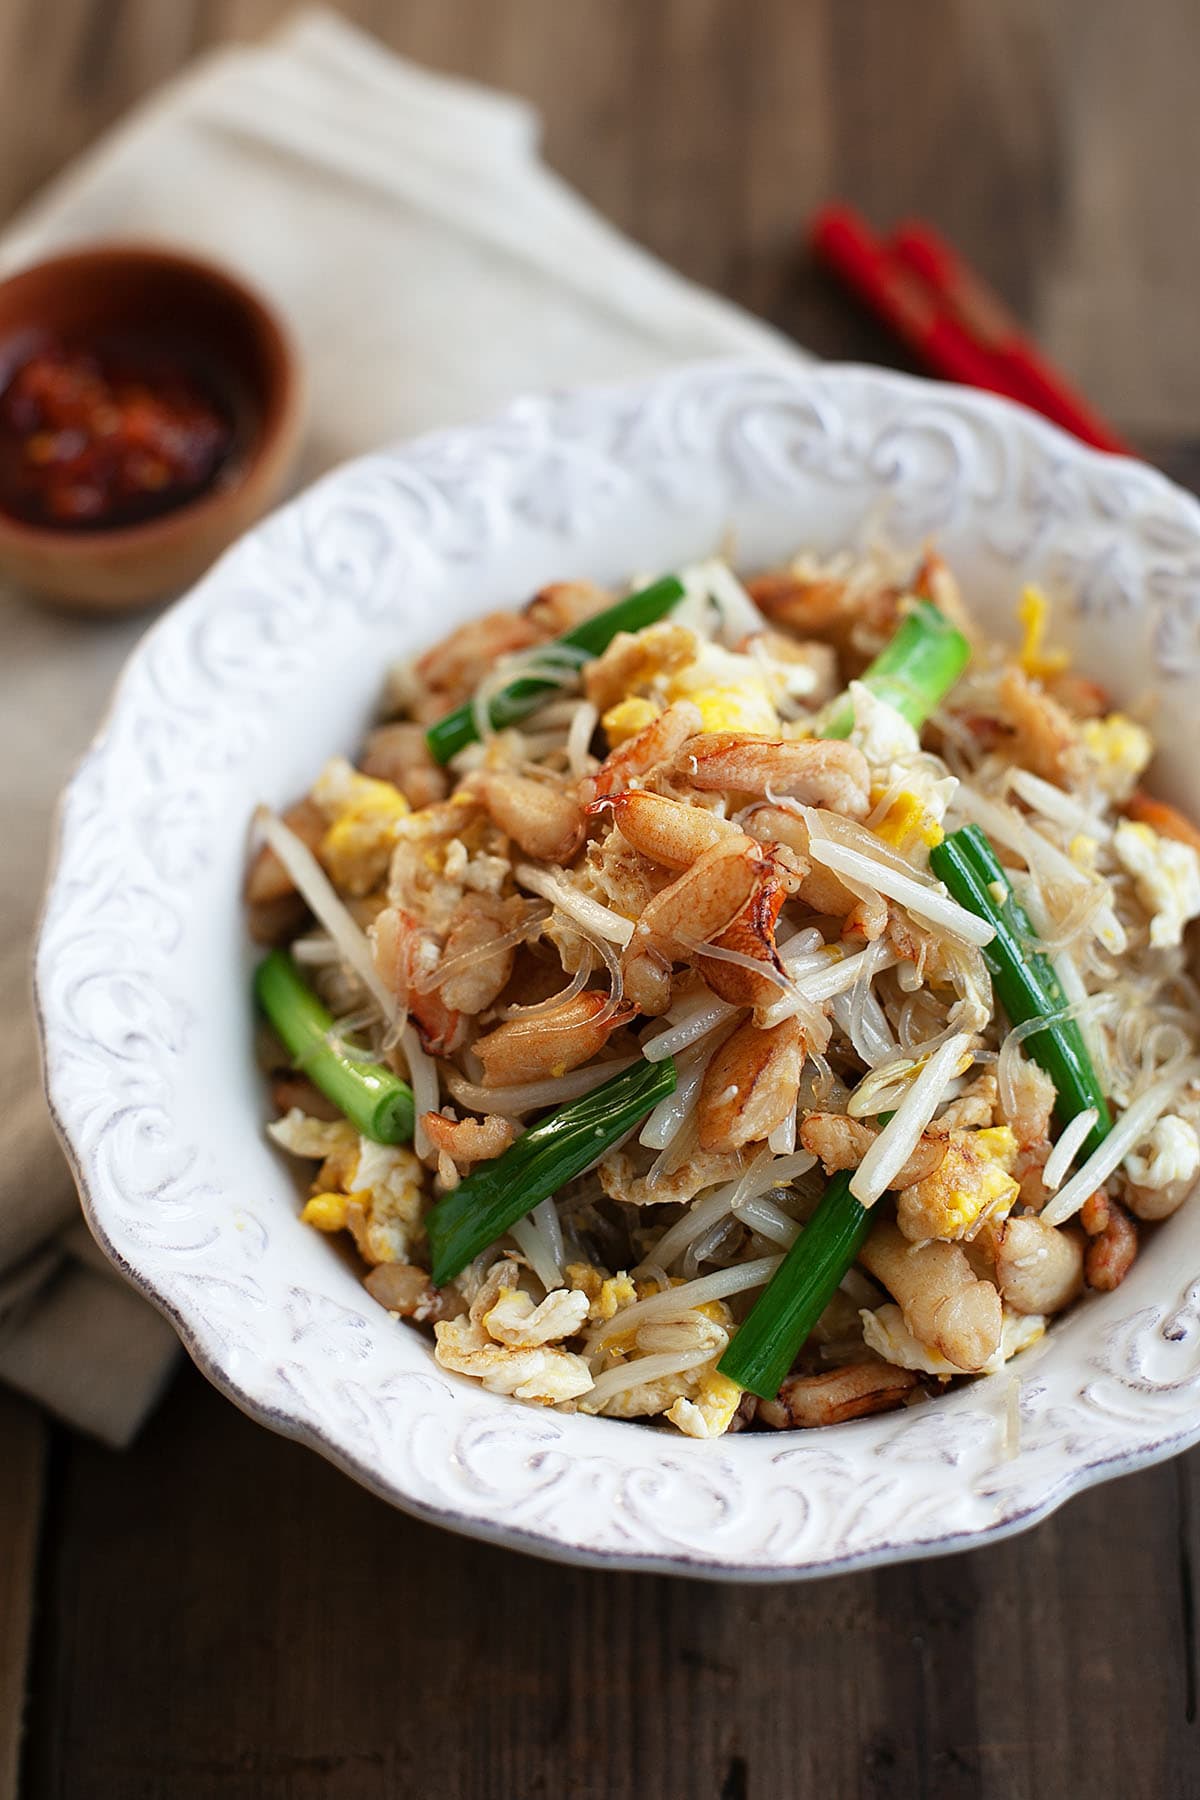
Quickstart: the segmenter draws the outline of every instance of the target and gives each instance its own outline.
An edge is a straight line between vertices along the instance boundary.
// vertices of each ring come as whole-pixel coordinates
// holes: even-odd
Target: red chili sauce
[[[56,529],[97,530],[141,523],[195,498],[214,483],[232,450],[234,431],[231,415],[177,355],[145,347],[103,347],[42,335],[0,377],[0,508],[28,523]]]

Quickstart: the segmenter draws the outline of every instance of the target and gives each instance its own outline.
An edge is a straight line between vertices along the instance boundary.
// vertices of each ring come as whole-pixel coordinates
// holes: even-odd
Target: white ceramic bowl
[[[730,526],[749,567],[809,545],[828,551],[874,530],[906,543],[935,532],[985,622],[1007,634],[1019,584],[1036,578],[1060,600],[1054,630],[1075,645],[1081,665],[1129,701],[1153,685],[1161,697],[1159,786],[1200,815],[1200,506],[1146,467],[1092,453],[1025,412],[982,395],[859,368],[703,365],[640,385],[521,401],[492,424],[442,434],[344,467],[247,537],[143,640],[122,678],[108,723],[69,787],[36,964],[49,1093],[94,1232],[119,1268],[168,1315],[207,1376],[256,1419],[312,1445],[383,1496],[428,1519],[552,1557],[738,1578],[781,1579],[976,1544],[1033,1522],[1083,1486],[1177,1451],[1200,1437],[1200,1203],[1168,1222],[1118,1292],[1090,1298],[1012,1368],[917,1409],[816,1432],[698,1442],[642,1426],[531,1409],[436,1369],[426,1340],[376,1307],[329,1241],[299,1224],[293,1175],[263,1139],[264,1096],[252,1062],[247,948],[238,901],[246,823],[257,800],[283,803],[305,788],[326,756],[355,746],[374,708],[385,663],[482,609],[520,601],[551,578],[657,572],[710,551]],[[1019,1385],[1020,1450],[1012,1456],[1004,1432],[1014,1379]]]

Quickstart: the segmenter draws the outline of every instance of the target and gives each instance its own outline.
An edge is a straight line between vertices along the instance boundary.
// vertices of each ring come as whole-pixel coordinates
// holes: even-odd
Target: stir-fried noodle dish
[[[283,816],[260,809],[245,892],[252,935],[268,948],[254,978],[278,1145],[304,1162],[306,1223],[343,1239],[376,1303],[428,1333],[437,1363],[499,1395],[610,1418],[664,1420],[686,1435],[818,1426],[915,1403],[963,1378],[997,1371],[1086,1293],[1119,1285],[1152,1227],[1184,1202],[1200,1169],[1200,997],[1188,968],[1184,928],[1200,911],[1200,831],[1140,785],[1154,750],[1150,734],[1055,649],[1047,599],[1034,588],[1015,596],[1012,643],[982,637],[944,560],[874,551],[795,561],[744,581],[716,560],[612,594],[581,580],[544,588],[519,610],[488,614],[387,673],[383,716],[355,763],[336,757]]]

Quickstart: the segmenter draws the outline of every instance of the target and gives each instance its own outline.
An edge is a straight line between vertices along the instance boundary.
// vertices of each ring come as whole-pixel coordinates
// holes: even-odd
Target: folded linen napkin
[[[0,239],[0,276],[66,245],[99,238],[165,240],[225,262],[259,286],[291,323],[307,368],[312,419],[301,478],[382,442],[486,413],[522,389],[631,376],[704,354],[796,354],[787,343],[737,309],[682,280],[621,237],[538,160],[538,118],[523,102],[407,65],[329,13],[307,11],[264,44],[215,52],[136,111],[26,210]],[[9,853],[0,868],[0,1005],[10,1028],[0,1041],[0,1083],[7,1144],[0,1162],[0,1375],[112,1444],[128,1442],[168,1375],[176,1340],[165,1323],[110,1271],[79,1226],[77,1200],[46,1116],[26,995],[28,959],[56,791],[93,730],[117,669],[146,622],[74,619],[4,596],[4,654],[0,669],[0,789]]]

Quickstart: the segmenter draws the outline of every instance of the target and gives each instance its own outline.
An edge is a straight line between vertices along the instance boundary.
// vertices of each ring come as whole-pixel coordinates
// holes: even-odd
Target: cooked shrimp
[[[1084,1249],[1079,1236],[1074,1230],[1051,1227],[1034,1215],[1026,1214],[1008,1220],[996,1241],[996,1279],[1003,1301],[1015,1311],[1027,1314],[1051,1315],[1064,1309],[1078,1294],[1083,1284]]]
[[[266,946],[288,943],[301,932],[309,915],[306,903],[294,891],[269,902],[247,902],[246,910],[248,931],[255,944]]]
[[[467,790],[480,799],[493,821],[517,843],[526,855],[554,863],[568,863],[582,844],[584,829],[583,815],[575,797],[552,785],[506,772],[482,771],[470,780]]]
[[[467,1311],[466,1302],[457,1289],[451,1286],[439,1289],[434,1287],[426,1271],[414,1265],[396,1262],[380,1264],[371,1269],[364,1278],[364,1286],[376,1301],[390,1312],[423,1324],[462,1316]]]
[[[475,1042],[474,1049],[484,1066],[484,1086],[495,1087],[524,1083],[573,1070],[597,1055],[611,1034],[635,1016],[635,1008],[625,1004],[612,1011],[605,995],[586,990],[556,1009],[539,1015],[535,1020],[506,1022]]]
[[[574,580],[549,584],[538,592],[524,609],[525,616],[542,638],[549,639],[563,635],[593,616],[610,603],[611,597],[605,589],[590,581]]]
[[[1056,1095],[1055,1083],[1033,1059],[1018,1053],[1012,1072],[1012,1107],[1005,1116],[1021,1148],[1026,1149],[1047,1143]]]
[[[703,1149],[717,1153],[738,1149],[750,1142],[762,1141],[794,1110],[806,1043],[798,1019],[789,1019],[762,1031],[750,1021],[738,1028],[714,1054],[702,1081],[699,1106],[699,1141]]]
[[[764,965],[762,975],[740,963],[733,963],[714,954],[696,953],[696,965],[708,986],[722,999],[738,1007],[766,1007],[779,997],[783,967],[775,943],[775,927],[789,890],[777,863],[766,870],[763,879],[731,923],[710,942],[714,952],[731,952]]]
[[[699,856],[694,863],[649,902],[636,925],[630,949],[652,948],[675,960],[686,958],[733,922],[752,895],[774,873],[775,865],[762,846],[738,831],[731,831]]]
[[[1185,844],[1200,854],[1200,830],[1176,808],[1160,800],[1154,799],[1138,788],[1122,808],[1125,815],[1136,822],[1148,825],[1161,837],[1166,837]]]
[[[1080,739],[1076,725],[1064,708],[1017,666],[1009,666],[1002,676],[999,688],[1001,706],[1015,733],[1015,758],[1035,774],[1052,783],[1069,785],[1078,778],[1081,765]]]
[[[844,1114],[811,1112],[804,1120],[799,1133],[802,1146],[817,1156],[827,1174],[858,1167],[878,1133],[867,1123]],[[939,1130],[926,1133],[919,1141],[894,1178],[891,1186],[902,1189],[937,1172],[946,1154],[948,1138]]]
[[[899,614],[900,586],[886,582],[853,584],[842,576],[794,565],[791,569],[772,571],[750,579],[746,585],[752,599],[767,617],[801,636],[819,635],[832,640],[843,653],[855,648],[863,637],[877,643],[895,628]]]
[[[659,1017],[668,1011],[672,998],[672,968],[670,960],[654,948],[638,946],[627,951],[622,960],[623,991],[627,999],[646,1017]]]
[[[1070,669],[1048,674],[1043,680],[1048,693],[1072,718],[1080,720],[1098,718],[1111,711],[1111,696],[1102,685]]]
[[[251,862],[244,884],[244,900],[250,906],[262,906],[295,896],[296,890],[292,879],[272,848],[265,844],[260,846]],[[314,800],[306,797],[282,813],[283,823],[314,853],[318,851],[326,830],[327,822],[324,813]]]
[[[1002,1320],[1001,1298],[992,1282],[977,1280],[961,1247],[947,1242],[910,1244],[893,1223],[882,1219],[873,1227],[860,1256],[865,1268],[885,1286],[900,1306],[906,1327],[921,1342],[964,1371],[980,1370],[991,1358],[999,1345]]]
[[[1130,1211],[1139,1219],[1146,1222],[1156,1222],[1170,1217],[1196,1189],[1195,1177],[1188,1177],[1157,1187],[1142,1186],[1132,1181],[1126,1181],[1124,1188],[1124,1196]]]
[[[843,918],[854,933],[872,941],[882,935],[889,923],[888,903],[880,895],[858,896],[843,884],[833,872],[810,860],[808,825],[802,817],[767,804],[750,811],[745,820],[745,831],[762,842],[785,848],[790,852],[798,877],[797,896],[814,911],[825,916]]]
[[[1136,1258],[1139,1246],[1139,1234],[1136,1222],[1116,1200],[1108,1198],[1103,1229],[1090,1237],[1084,1252],[1084,1282],[1092,1290],[1111,1291],[1121,1284]]]
[[[584,801],[616,794],[641,783],[657,769],[669,764],[683,745],[702,725],[702,715],[692,701],[680,700],[675,702],[646,727],[609,754],[596,775],[581,782],[580,791]]]
[[[462,625],[418,659],[414,671],[421,684],[435,696],[438,711],[445,711],[467,699],[499,658],[530,648],[540,640],[542,634],[533,620],[523,615],[497,610]]]
[[[976,635],[974,623],[964,603],[959,583],[944,559],[932,548],[927,548],[911,580],[911,593],[928,600],[946,616],[969,641]]]
[[[498,1114],[492,1114],[483,1119],[466,1118],[454,1120],[435,1112],[428,1112],[421,1117],[425,1132],[438,1154],[448,1156],[459,1171],[466,1173],[475,1162],[494,1160],[515,1141],[516,1130],[512,1122]]]
[[[735,832],[736,828],[713,813],[645,790],[632,789],[592,801],[585,810],[602,821],[610,814],[626,840],[637,852],[666,867],[678,870],[687,869],[706,851]]]
[[[880,1361],[849,1363],[821,1374],[792,1376],[785,1380],[775,1400],[757,1402],[757,1420],[773,1429],[787,1429],[820,1427],[891,1410],[905,1403],[906,1398],[918,1384],[918,1374]]]
[[[503,991],[512,974],[516,950],[509,938],[521,910],[521,901],[500,901],[488,895],[475,895],[460,904],[451,925],[434,979],[443,1004],[453,1012],[474,1016],[489,1008]]]
[[[864,819],[869,809],[870,771],[862,751],[848,742],[814,740],[778,741],[736,733],[707,733],[686,741],[675,756],[674,766],[677,777],[700,791],[735,792],[761,796],[781,795],[855,819]]]
[[[397,907],[381,911],[374,925],[373,944],[375,965],[387,988],[410,1010],[426,1052],[436,1055],[449,1055],[463,1043],[467,1028],[466,1016],[448,1005],[436,988],[425,984],[436,965],[439,953],[435,936],[422,928],[414,918]]]

